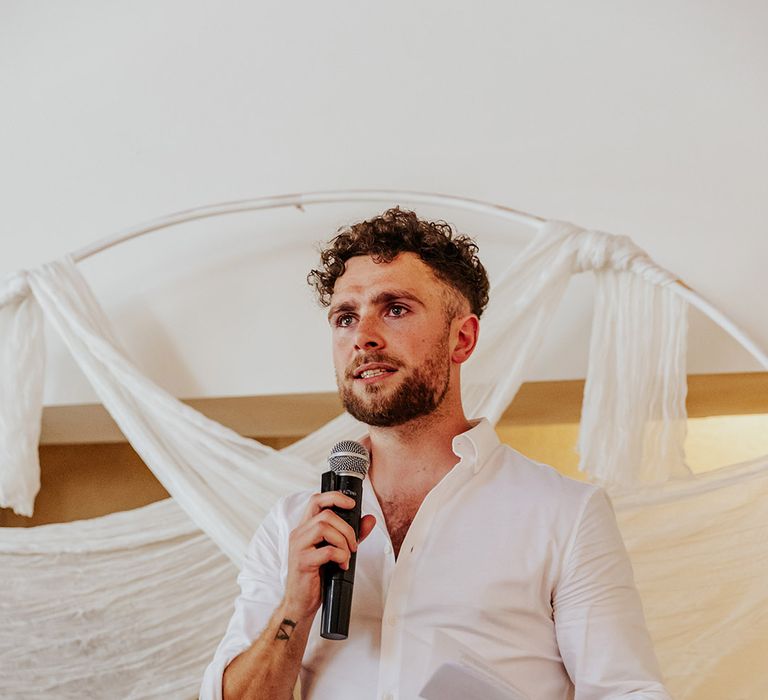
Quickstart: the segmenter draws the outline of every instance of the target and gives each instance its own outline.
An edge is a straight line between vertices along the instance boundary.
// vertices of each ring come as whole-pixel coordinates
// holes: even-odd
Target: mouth
[[[363,380],[374,380],[396,372],[396,368],[389,365],[368,363],[356,368],[353,373],[353,378]]]

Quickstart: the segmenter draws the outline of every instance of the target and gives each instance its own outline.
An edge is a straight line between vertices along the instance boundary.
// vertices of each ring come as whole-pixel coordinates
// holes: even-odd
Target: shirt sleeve
[[[281,562],[282,527],[277,505],[267,516],[250,542],[246,558],[237,580],[241,591],[235,602],[233,613],[224,636],[204,674],[199,696],[200,700],[222,700],[222,681],[224,670],[233,659],[248,648],[264,629],[282,599],[284,586]]]
[[[619,697],[637,700],[671,700],[664,686],[646,626],[640,598],[634,583],[632,568],[608,496],[600,489],[596,489],[586,503],[566,555],[563,571],[553,593],[553,612],[557,639],[563,661],[575,687],[575,700],[606,700]]]

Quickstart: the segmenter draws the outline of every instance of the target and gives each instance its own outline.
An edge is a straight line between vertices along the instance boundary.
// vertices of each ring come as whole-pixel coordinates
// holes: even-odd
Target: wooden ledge
[[[190,399],[183,402],[243,435],[253,437],[294,438],[306,435],[341,413],[342,409],[337,394],[325,393]],[[768,414],[768,372],[696,375],[689,376],[687,408],[690,417],[751,414]],[[542,425],[558,423],[575,423],[579,422],[584,380],[524,382],[515,399],[502,416],[501,425]],[[43,411],[41,444],[87,444],[125,442],[124,437],[104,407],[98,404],[45,407]]]

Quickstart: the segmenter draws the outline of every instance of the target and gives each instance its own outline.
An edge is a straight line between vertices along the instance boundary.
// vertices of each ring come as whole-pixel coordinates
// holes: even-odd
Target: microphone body
[[[331,470],[323,474],[321,484],[322,492],[337,490],[356,501],[352,509],[333,507],[332,510],[351,526],[357,539],[359,535],[363,488],[363,480],[367,471],[369,460],[367,450],[357,442],[345,441],[335,446],[329,458]],[[352,552],[350,557],[348,570],[344,570],[335,562],[329,562],[321,567],[322,590],[321,635],[324,639],[341,640],[348,638],[356,559],[356,553]]]

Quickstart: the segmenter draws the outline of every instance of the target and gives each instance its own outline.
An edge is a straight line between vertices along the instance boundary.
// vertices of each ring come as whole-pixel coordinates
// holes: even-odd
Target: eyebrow
[[[337,313],[353,311],[356,308],[355,305],[350,302],[342,302],[336,305],[332,305],[328,312],[327,316],[329,320]]]
[[[374,296],[370,301],[374,305],[381,305],[401,300],[406,300],[417,303],[422,306],[424,305],[422,301],[410,291],[397,289],[383,291]],[[344,301],[331,306],[328,313],[329,320],[336,314],[344,312],[350,312],[356,310],[357,304],[350,301]]]

